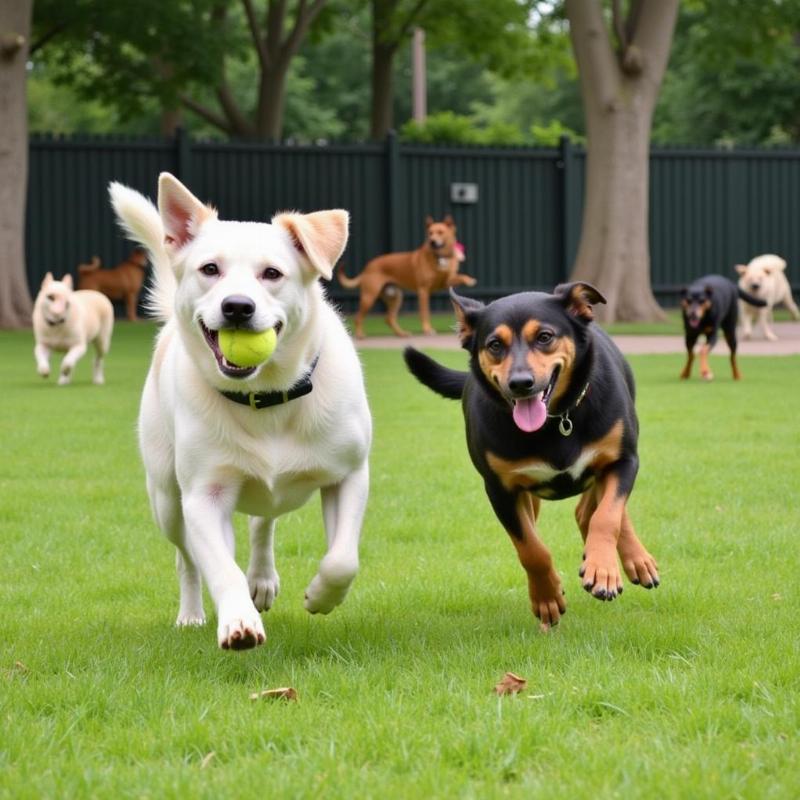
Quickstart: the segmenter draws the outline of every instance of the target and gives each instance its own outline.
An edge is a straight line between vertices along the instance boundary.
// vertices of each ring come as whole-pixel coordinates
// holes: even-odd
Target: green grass
[[[800,384],[797,358],[741,358],[745,381],[731,382],[723,352],[713,360],[718,380],[678,382],[681,355],[631,358],[639,386],[642,468],[630,509],[639,534],[660,562],[663,586],[652,593],[630,585],[615,603],[598,603],[580,589],[577,573],[581,549],[570,502],[544,504],[540,528],[564,577],[570,610],[559,628],[543,636],[529,613],[524,575],[467,459],[459,405],[436,397],[407,377],[397,350],[363,352],[375,428],[371,495],[364,531],[361,572],[345,604],[328,617],[310,617],[302,608],[303,591],[324,549],[317,501],[279,521],[277,552],[283,592],[266,619],[267,645],[242,655],[217,650],[213,621],[203,629],[176,631],[177,590],[172,549],[151,523],[133,431],[138,399],[151,348],[152,325],[118,324],[104,387],[91,386],[89,359],[80,362],[73,386],[60,388],[35,376],[30,333],[0,334],[2,369],[0,492],[0,798],[188,798],[569,798],[792,798],[797,796],[800,668],[797,653],[800,611],[797,587],[797,400]],[[528,689],[518,696],[498,699],[490,690],[507,669],[527,677]],[[249,692],[287,685],[297,688],[299,703],[249,701]],[[440,353],[452,366],[464,363],[461,352]],[[244,528],[239,522],[240,562],[246,555]]]
[[[683,336],[682,314],[678,308],[666,309],[667,320],[660,322],[651,323],[633,322],[617,322],[605,327],[612,335],[666,335]],[[392,331],[386,323],[383,314],[377,312],[367,315],[364,324],[366,336],[392,335]],[[453,333],[455,326],[453,314],[449,312],[436,312],[431,315],[432,326],[439,333]],[[422,330],[418,314],[414,312],[400,314],[400,326],[413,334],[421,334]],[[782,307],[774,311],[775,321],[788,321],[792,319],[788,311]],[[352,332],[352,316],[347,321]]]

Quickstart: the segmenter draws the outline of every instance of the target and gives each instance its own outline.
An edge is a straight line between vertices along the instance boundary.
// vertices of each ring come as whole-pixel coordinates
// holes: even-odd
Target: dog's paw
[[[620,554],[624,571],[631,582],[636,585],[640,585],[647,589],[657,588],[660,584],[660,580],[656,561],[646,550],[642,549],[641,551],[631,555]]]
[[[196,611],[185,611],[181,610],[178,615],[175,622],[176,627],[196,627],[205,625],[206,619],[204,612],[202,610]]]
[[[266,639],[265,631],[259,613],[249,597],[230,599],[224,597],[219,606],[218,613],[219,619],[217,633],[220,648],[238,650],[250,649],[262,644]]]
[[[769,330],[765,332],[765,338],[769,341],[773,342],[778,340],[778,338],[776,334],[770,330]]]
[[[597,599],[611,601],[623,592],[622,578],[615,554],[610,558],[588,555],[583,562],[579,571],[584,589]]]
[[[318,574],[314,577],[306,590],[304,606],[306,610],[313,614],[319,613],[328,614],[337,606],[343,602],[358,570],[358,564],[342,561],[333,562],[323,559]]]
[[[540,620],[542,630],[545,631],[559,623],[560,619],[566,612],[566,603],[560,577],[553,569],[545,576],[529,577],[529,592],[533,614]]]
[[[50,374],[50,370],[49,367],[43,367],[39,366],[37,370],[38,375],[45,379],[49,378]]]
[[[714,374],[710,369],[705,371],[701,372],[701,376],[703,380],[711,382],[714,378]]]
[[[276,597],[278,596],[280,588],[280,581],[277,572],[262,575],[248,572],[247,577],[250,594],[257,611],[268,611],[272,606]]]

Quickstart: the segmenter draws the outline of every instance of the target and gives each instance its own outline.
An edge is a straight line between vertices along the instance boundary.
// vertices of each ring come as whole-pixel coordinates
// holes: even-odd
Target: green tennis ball
[[[229,363],[242,367],[254,367],[267,361],[274,352],[277,341],[277,335],[273,327],[263,331],[253,331],[237,329],[219,329],[218,339],[221,352]]]

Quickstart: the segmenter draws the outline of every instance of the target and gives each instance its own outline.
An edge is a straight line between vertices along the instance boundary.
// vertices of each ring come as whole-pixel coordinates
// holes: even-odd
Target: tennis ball
[[[221,352],[230,363],[241,367],[254,367],[267,361],[274,352],[277,341],[277,335],[273,327],[263,331],[253,331],[237,329],[219,329],[218,339]]]

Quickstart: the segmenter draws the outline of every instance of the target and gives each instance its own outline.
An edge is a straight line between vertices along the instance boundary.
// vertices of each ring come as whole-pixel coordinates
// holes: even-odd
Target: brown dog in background
[[[94,256],[90,263],[78,265],[79,280],[78,285],[79,290],[93,290],[101,292],[112,300],[122,300],[125,304],[127,318],[132,321],[138,320],[137,312],[138,298],[143,284],[148,262],[146,252],[140,248],[135,248],[128,258],[113,268],[103,270],[99,256]]]
[[[433,292],[460,285],[473,286],[478,282],[470,276],[458,273],[460,258],[457,250],[456,228],[453,218],[448,214],[442,221],[438,222],[428,215],[426,219],[426,238],[423,244],[414,251],[385,254],[372,259],[358,276],[350,279],[339,267],[337,271],[339,282],[346,288],[360,288],[359,308],[354,321],[357,338],[364,338],[363,319],[380,296],[387,308],[386,321],[397,336],[409,336],[398,324],[398,314],[403,298],[402,290],[415,291],[418,296],[420,317],[424,334],[436,334],[430,323],[430,296]]]

